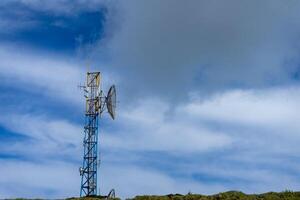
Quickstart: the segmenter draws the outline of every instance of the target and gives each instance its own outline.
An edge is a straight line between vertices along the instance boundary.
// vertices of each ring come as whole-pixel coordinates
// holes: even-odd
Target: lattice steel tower
[[[116,94],[115,85],[111,86],[107,96],[104,96],[102,90],[100,90],[100,80],[101,82],[100,72],[87,72],[86,86],[80,86],[84,89],[86,101],[85,119],[84,134],[84,138],[83,142],[84,148],[83,165],[80,169],[81,181],[81,185],[80,196],[88,196],[97,195],[97,171],[98,139],[98,123],[99,115],[104,111],[106,106],[109,113],[114,120],[115,116],[116,98]]]

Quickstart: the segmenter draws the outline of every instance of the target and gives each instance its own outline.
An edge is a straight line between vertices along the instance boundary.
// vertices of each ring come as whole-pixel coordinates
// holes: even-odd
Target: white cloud
[[[30,94],[39,94],[43,99],[45,95],[49,99],[62,101],[66,104],[74,106],[80,106],[83,108],[84,99],[83,94],[78,87],[80,84],[84,85],[87,68],[87,63],[85,63],[77,57],[73,57],[57,55],[46,52],[43,52],[31,49],[25,46],[8,43],[7,45],[2,43],[0,46],[0,76],[2,79],[2,85],[10,89],[18,88]],[[89,70],[101,71],[102,75],[102,88],[105,92],[111,83],[117,84],[119,78],[101,65],[97,65],[89,68]]]
[[[29,141],[28,139],[24,141],[23,140],[12,142],[14,143],[8,142],[1,145],[0,148],[3,153],[31,157],[37,159],[46,160],[52,156],[63,157],[68,157],[69,159],[78,160],[81,155],[83,133],[82,128],[65,120],[51,119],[41,116],[21,115],[11,114],[13,115],[0,116],[0,122],[1,126],[14,133],[17,133],[29,137]]]
[[[278,88],[258,90],[229,90],[206,99],[193,98],[189,101],[180,105],[172,106],[166,102],[155,99],[143,99],[133,107],[129,108],[118,108],[120,113],[116,121],[111,123],[108,127],[104,127],[106,131],[102,134],[104,148],[108,149],[112,148],[136,151],[159,151],[177,153],[194,153],[207,152],[219,150],[240,149],[239,154],[232,154],[233,157],[239,155],[237,160],[244,161],[248,157],[247,163],[258,156],[262,156],[261,160],[265,159],[269,156],[274,156],[279,154],[289,156],[295,156],[300,150],[297,146],[299,139],[298,133],[300,128],[297,122],[297,111],[300,106],[300,91],[298,87],[289,87],[287,88]],[[115,127],[110,133],[110,127]]]
[[[300,87],[287,87],[285,88],[279,88],[255,90],[231,90],[220,94],[216,94],[208,99],[200,100],[196,100],[182,108],[183,112],[193,117],[224,123],[240,124],[248,126],[258,126],[262,128],[268,128],[273,130],[277,128],[283,129],[288,133],[296,134],[300,128],[299,123],[297,123],[298,115],[297,111],[300,107]]]
[[[85,72],[84,66],[80,67],[80,62],[71,59],[67,57],[62,57],[44,53],[38,53],[25,47],[18,47],[14,45],[2,44],[0,47],[0,76],[2,79],[2,84],[5,84],[9,88],[21,88],[25,91],[42,95],[45,95],[53,99],[58,99],[65,100],[72,104],[81,102],[80,96],[80,92],[77,86],[84,77]]]
[[[171,107],[165,102],[156,99],[149,99],[147,100],[142,100],[134,107],[127,109],[120,108],[120,116],[116,119],[117,124],[112,126],[120,127],[120,130],[113,134],[106,132],[103,135],[103,141],[108,141],[104,144],[106,148],[121,148],[133,150],[164,151],[178,153],[187,153],[208,151],[220,148],[225,148],[231,145],[232,138],[220,131],[215,131],[207,129],[200,121],[194,123],[190,123],[180,116],[184,113],[174,113],[174,117],[168,119],[167,113]]]

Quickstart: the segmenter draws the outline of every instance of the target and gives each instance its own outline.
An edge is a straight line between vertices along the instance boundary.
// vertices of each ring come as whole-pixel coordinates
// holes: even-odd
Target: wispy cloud
[[[289,133],[295,136],[299,129],[297,121],[297,111],[299,108],[300,92],[299,87],[285,87],[283,88],[275,88],[256,90],[234,90],[219,94],[216,94],[208,99],[204,100],[199,99],[183,108],[186,112],[190,114],[191,118],[196,117],[221,123],[230,123],[234,125],[254,126],[267,129],[273,132],[277,132],[276,129],[284,129],[287,135]]]
[[[78,86],[80,82],[84,77],[85,68],[75,61],[68,58],[63,58],[62,57],[44,53],[39,53],[29,48],[19,48],[13,45],[2,44],[0,48],[0,56],[1,60],[0,67],[0,75],[2,78],[2,83],[11,88],[21,88],[27,92],[48,95],[48,97],[55,98],[67,101],[71,103],[78,103],[77,98],[79,93]],[[11,80],[15,80],[13,85]]]
[[[208,129],[199,120],[192,123],[184,119],[183,113],[179,112],[172,113],[168,115],[169,111],[173,112],[175,110],[170,110],[170,105],[166,102],[155,99],[142,99],[136,106],[125,109],[119,108],[118,112],[121,114],[118,117],[117,124],[113,126],[120,127],[120,129],[114,134],[110,134],[109,132],[103,136],[107,142],[103,145],[107,148],[116,147],[134,151],[141,150],[156,151],[181,152],[190,153],[188,152],[209,151],[217,148],[224,148],[232,142],[231,138],[220,131],[215,131]]]
[[[13,133],[17,133],[25,136],[29,139],[20,141],[10,142],[1,145],[0,150],[1,148],[2,153],[10,155],[18,155],[26,158],[30,158],[34,160],[46,160],[57,156],[57,159],[62,159],[67,158],[70,160],[78,161],[81,154],[82,142],[82,131],[80,127],[65,120],[51,119],[42,116],[24,115],[20,115],[14,114],[10,115],[9,114],[0,117],[0,124],[8,130]],[[29,144],[30,148],[27,148]]]

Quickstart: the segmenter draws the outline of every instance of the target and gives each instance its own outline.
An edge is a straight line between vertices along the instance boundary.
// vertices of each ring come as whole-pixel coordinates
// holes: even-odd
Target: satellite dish
[[[115,85],[112,85],[109,90],[106,98],[106,104],[108,112],[112,118],[113,119],[115,119],[115,115],[116,101],[116,92]]]

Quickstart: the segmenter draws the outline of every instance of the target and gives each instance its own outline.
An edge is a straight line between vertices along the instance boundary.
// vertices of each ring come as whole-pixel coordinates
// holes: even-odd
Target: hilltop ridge
[[[285,191],[283,192],[271,192],[260,194],[246,194],[242,192],[238,191],[227,191],[229,192],[225,192],[212,195],[207,195],[195,194],[189,193],[185,195],[179,194],[157,195],[139,195],[132,198],[128,198],[127,200],[300,200],[300,192]],[[66,199],[69,200],[95,200],[106,199],[100,196],[96,196],[94,197],[71,198]],[[120,200],[120,198],[115,198],[112,200]]]

